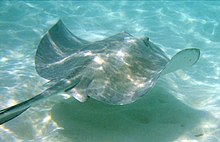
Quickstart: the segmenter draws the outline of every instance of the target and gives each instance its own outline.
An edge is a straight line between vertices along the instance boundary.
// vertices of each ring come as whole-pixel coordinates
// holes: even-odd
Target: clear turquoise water
[[[179,142],[215,142],[220,141],[220,56],[220,2],[145,2],[143,1],[131,2],[124,1],[120,2],[115,1],[109,2],[66,2],[52,1],[32,2],[0,1],[0,109],[2,109],[27,99],[41,92],[45,87],[41,86],[47,81],[37,75],[34,66],[34,58],[37,46],[41,38],[44,34],[57,20],[61,18],[70,30],[76,35],[82,38],[92,41],[99,40],[122,31],[126,31],[137,37],[149,36],[152,41],[156,43],[171,57],[178,51],[185,48],[195,47],[201,49],[201,57],[198,63],[191,68],[183,71],[179,71],[160,78],[157,84],[151,92],[138,101],[132,104],[123,106],[110,106],[91,100],[83,104],[77,102],[72,98],[64,94],[54,97],[32,108],[17,118],[1,126],[0,127],[0,141],[5,142],[16,141],[35,142],[70,142],[116,142],[120,141],[133,142],[168,142],[172,141]]]

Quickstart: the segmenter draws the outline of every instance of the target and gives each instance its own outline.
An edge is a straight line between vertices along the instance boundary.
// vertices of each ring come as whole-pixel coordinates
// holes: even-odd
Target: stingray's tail
[[[0,125],[16,117],[28,109],[30,106],[24,107],[22,107],[22,104],[24,103],[22,103],[2,110],[0,112]],[[16,109],[19,108],[21,109]]]
[[[13,106],[2,110],[0,110],[0,125],[18,116],[28,109],[29,108],[30,108],[33,103],[36,102],[44,97],[43,94],[40,94],[28,100]]]
[[[13,106],[10,107],[2,110],[0,110],[0,125],[18,116],[28,109],[29,108],[34,104],[38,103],[38,102],[44,98],[48,97],[58,92],[58,91],[53,88],[55,88],[59,85],[60,85],[58,82],[57,84],[53,86],[50,88],[49,88],[43,92],[35,96],[30,99]]]
[[[62,91],[65,91],[75,87],[75,85],[77,85],[79,83],[80,79],[76,79],[71,83],[70,83],[64,79],[65,80],[60,80],[60,81],[43,92],[32,98],[28,100],[13,106],[2,110],[0,110],[0,125],[18,116],[28,109],[29,108],[34,104],[38,103],[38,102],[44,98],[46,98],[54,94],[56,94]]]

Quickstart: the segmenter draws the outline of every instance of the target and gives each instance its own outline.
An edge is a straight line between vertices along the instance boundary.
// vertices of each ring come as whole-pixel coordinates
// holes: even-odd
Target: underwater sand
[[[143,2],[145,1],[131,2],[124,1],[120,2],[62,2],[56,1],[46,2],[0,1],[0,110],[30,98],[44,90],[46,86],[41,86],[48,81],[39,76],[36,72],[34,66],[34,58],[37,46],[41,38],[56,21],[61,18],[68,28],[76,35],[87,40],[92,41],[99,40],[122,31],[126,31],[137,37],[149,36],[150,40],[157,44],[171,57],[177,52],[185,48],[199,48],[201,51],[201,57],[198,63],[189,69],[175,72],[162,77],[158,81],[155,87],[141,99],[132,104],[121,106],[113,106],[104,104],[91,99],[84,103],[79,103],[70,96],[64,94],[60,94],[51,98],[31,108],[23,114],[15,119],[0,126],[0,142],[120,142],[220,142],[220,55],[220,2]]]

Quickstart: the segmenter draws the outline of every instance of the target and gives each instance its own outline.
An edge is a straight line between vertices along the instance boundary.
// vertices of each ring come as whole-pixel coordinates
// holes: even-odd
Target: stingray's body
[[[72,34],[64,25],[62,21],[58,21],[45,35],[40,42],[35,59],[36,69],[39,75],[46,79],[50,80],[50,87],[40,94],[22,103],[0,111],[0,124],[6,122],[22,113],[32,105],[42,99],[51,95],[61,92],[65,92],[70,94],[79,101],[84,102],[89,97],[109,104],[120,105],[127,104],[135,101],[148,92],[153,87],[160,75],[168,73],[184,67],[190,66],[196,62],[199,58],[199,49],[185,49],[178,53],[170,60],[161,49],[148,40],[150,38],[138,39],[125,32],[117,34],[103,40],[94,42],[89,42],[79,38]]]

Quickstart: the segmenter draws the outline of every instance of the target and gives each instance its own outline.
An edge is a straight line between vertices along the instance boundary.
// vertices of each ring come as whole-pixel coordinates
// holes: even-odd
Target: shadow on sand
[[[64,102],[55,105],[52,110],[52,118],[59,126],[65,128],[58,131],[71,141],[78,142],[145,142],[143,141],[152,142],[169,142],[174,141],[185,133],[189,132],[197,126],[207,115],[207,113],[199,110],[194,109],[186,105],[172,95],[164,85],[157,84],[150,92],[137,102],[128,105],[120,106],[115,106],[109,105],[90,99],[84,103],[80,103],[71,98]],[[203,134],[194,133],[193,136],[202,136]]]

